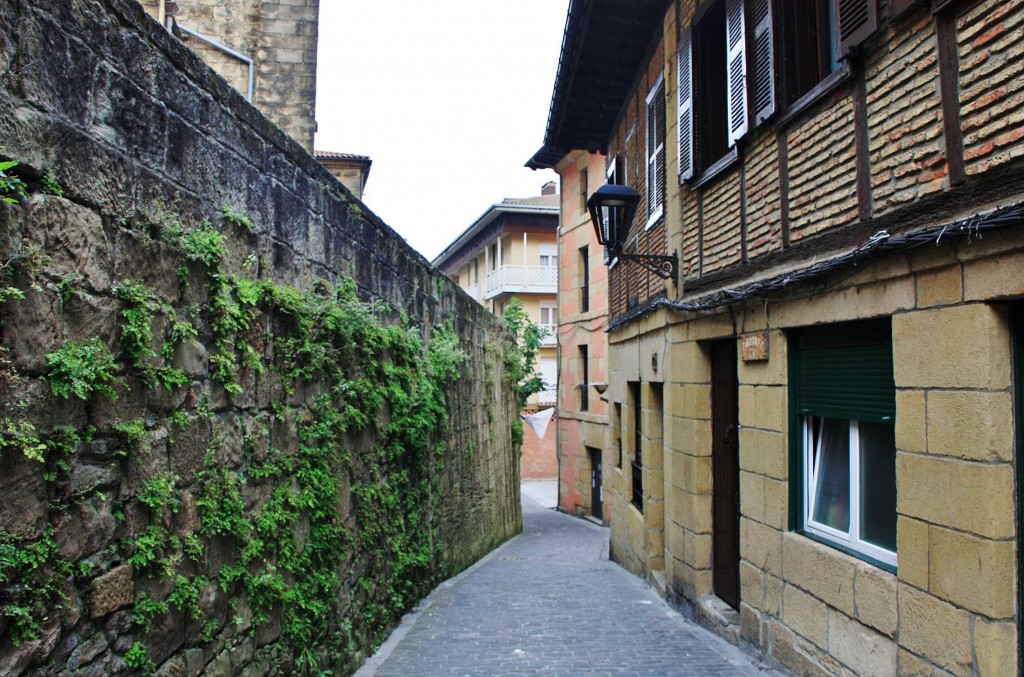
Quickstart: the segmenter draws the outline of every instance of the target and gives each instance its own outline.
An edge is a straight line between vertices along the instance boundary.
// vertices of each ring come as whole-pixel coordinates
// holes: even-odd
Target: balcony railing
[[[557,401],[557,392],[556,388],[551,390],[545,390],[538,392],[536,396],[538,405],[554,405]]]
[[[558,278],[557,268],[553,266],[523,266],[507,265],[487,273],[484,283],[484,299],[490,299],[505,293],[542,293],[557,294]]]
[[[480,287],[478,284],[474,284],[465,288],[466,293],[475,300],[480,301]]]

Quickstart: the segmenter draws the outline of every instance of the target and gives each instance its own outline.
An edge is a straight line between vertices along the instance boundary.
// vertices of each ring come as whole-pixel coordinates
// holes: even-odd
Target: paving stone
[[[607,559],[608,530],[588,521],[555,512],[524,495],[523,500],[524,532],[460,575],[442,584],[412,612],[355,677],[451,676],[456,677],[575,677],[583,675],[594,677],[709,676],[750,677],[783,674],[766,667],[712,633],[686,620],[659,598],[650,586]]]

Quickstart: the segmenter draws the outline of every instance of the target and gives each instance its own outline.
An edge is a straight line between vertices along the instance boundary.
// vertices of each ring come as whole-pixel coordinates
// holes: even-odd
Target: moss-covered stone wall
[[[0,4],[0,351],[0,674],[309,674],[349,672],[384,636],[402,614],[443,577],[459,570],[520,529],[516,404],[506,373],[508,333],[334,180],[328,172],[143,12],[134,0],[28,0]]]

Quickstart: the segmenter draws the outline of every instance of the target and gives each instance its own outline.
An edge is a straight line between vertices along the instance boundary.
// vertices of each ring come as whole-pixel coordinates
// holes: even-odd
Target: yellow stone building
[[[322,164],[358,199],[362,200],[368,178],[373,161],[367,156],[345,153],[317,150],[314,154],[315,158]]]
[[[611,509],[611,556],[650,580],[690,615],[803,675],[1020,675],[1022,553],[1019,544],[1024,378],[1024,6],[1022,0],[815,0],[639,0],[629,3],[571,1],[545,142],[529,164],[565,170],[573,151],[601,151],[610,181],[633,189],[635,216],[609,225],[609,428],[603,447],[605,500]],[[627,215],[591,191],[590,201],[622,219]]]
[[[271,2],[250,0],[139,0],[147,12],[162,24],[167,26],[233,87],[250,101],[274,123],[302,145],[308,152],[312,152],[315,128],[316,73],[319,12],[319,0],[275,0]]]

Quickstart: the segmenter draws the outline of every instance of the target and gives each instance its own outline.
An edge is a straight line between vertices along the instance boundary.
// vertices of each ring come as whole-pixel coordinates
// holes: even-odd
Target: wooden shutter
[[[745,42],[745,34],[743,0],[727,0],[726,11],[727,62],[728,118],[729,122],[728,137],[728,146],[731,147],[748,131]]]
[[[833,0],[835,4],[835,16],[837,17],[839,54],[840,58],[846,58],[852,50],[860,45],[877,30],[877,0]]]
[[[665,118],[664,83],[660,75],[657,84],[647,97],[647,179],[648,225],[663,212],[665,188]]]
[[[755,125],[759,124],[772,115],[775,110],[775,66],[772,13],[773,13],[772,0],[752,0],[752,23],[754,27],[753,60],[753,106]]]
[[[679,184],[692,178],[694,169],[693,118],[693,110],[692,33],[687,29],[680,38],[678,54],[678,123],[677,127],[678,145]]]

